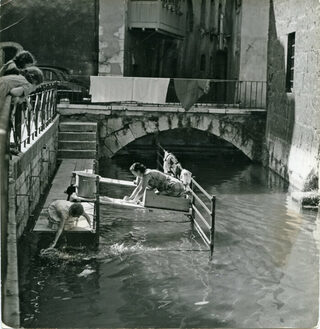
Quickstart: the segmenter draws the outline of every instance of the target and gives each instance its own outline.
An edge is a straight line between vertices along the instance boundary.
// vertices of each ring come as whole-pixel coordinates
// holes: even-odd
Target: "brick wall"
[[[10,184],[14,185],[13,187],[15,204],[10,204],[11,209],[13,206],[15,209],[17,228],[17,237],[19,238],[22,234],[30,217],[35,210],[43,194],[48,187],[56,168],[56,156],[58,137],[58,124],[59,118],[57,117],[53,123],[43,135],[24,153],[20,156],[14,157],[10,164]]]
[[[271,0],[270,9],[268,55],[268,89],[267,96],[268,108],[267,129],[266,136],[268,165],[283,177],[290,181],[292,185],[300,189],[317,188],[317,159],[319,152],[320,106],[320,5],[318,0],[303,1],[299,0]],[[294,83],[292,92],[287,92],[285,87],[286,79],[287,48],[288,34],[295,31],[295,46]]]

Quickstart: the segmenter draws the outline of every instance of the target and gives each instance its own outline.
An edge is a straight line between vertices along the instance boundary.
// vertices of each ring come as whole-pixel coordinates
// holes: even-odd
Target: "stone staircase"
[[[90,122],[75,122],[60,122],[59,127],[59,144],[58,159],[96,159],[97,141],[97,124]]]

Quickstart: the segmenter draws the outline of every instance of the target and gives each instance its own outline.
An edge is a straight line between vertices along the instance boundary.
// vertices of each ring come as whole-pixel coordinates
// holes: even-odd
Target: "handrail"
[[[192,176],[191,185],[188,191],[191,196],[191,218],[195,228],[202,239],[204,243],[208,245],[210,249],[210,257],[211,259],[214,249],[214,244],[215,222],[215,208],[216,198],[214,195],[210,195]],[[163,170],[163,164],[159,161],[160,158],[164,159],[164,156],[161,155],[161,153],[167,152],[158,142],[157,147],[157,168]],[[207,198],[211,205],[211,209],[207,206],[205,202],[196,194],[195,187]],[[211,216],[207,220],[196,205],[195,201],[200,204],[205,211],[206,211],[206,215]],[[208,237],[197,220],[199,217],[203,223],[208,230],[209,235]],[[175,177],[179,179],[181,177]]]
[[[22,146],[25,147],[29,144],[50,124],[57,114],[56,109],[56,100],[57,92],[55,84],[46,84],[37,89],[36,91],[28,96],[28,101],[31,105],[32,109],[27,109],[27,103],[16,104],[13,111],[14,119],[12,124],[13,138],[12,142],[14,143],[19,152]]]
[[[207,206],[196,193],[192,190],[190,190],[191,193],[202,206],[206,211],[209,215],[211,215],[211,211]]]
[[[211,228],[210,226],[201,213],[195,205],[192,205],[192,207],[198,215],[208,229],[212,229]]]
[[[211,200],[212,196],[207,193],[195,180],[196,179],[192,178],[192,181],[201,192],[210,200]]]

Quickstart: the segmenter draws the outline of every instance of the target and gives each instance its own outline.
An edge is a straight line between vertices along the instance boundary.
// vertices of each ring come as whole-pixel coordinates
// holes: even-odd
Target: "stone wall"
[[[240,35],[241,39],[240,54],[240,65],[239,80],[248,81],[266,81],[267,73],[267,52],[268,38],[269,8],[269,0],[242,0],[241,11],[241,28]]]
[[[318,0],[301,1],[297,0],[272,0],[270,4],[268,55],[268,90],[267,95],[268,111],[266,135],[267,151],[267,159],[269,167],[286,179],[294,186],[303,190],[317,187],[317,165],[319,153],[320,102],[320,4]],[[287,92],[285,87],[286,77],[287,50],[288,36],[290,32],[295,32],[294,84],[292,92]]]
[[[99,64],[98,62],[99,67],[98,71],[99,75],[124,75],[125,44],[126,22],[126,17],[127,5],[126,0],[99,0]]]
[[[14,196],[10,196],[15,202],[10,204],[10,208],[15,208],[14,211],[16,217],[17,231],[17,239],[21,236],[26,226],[29,219],[32,215],[39,203],[40,199],[49,185],[51,179],[56,169],[56,158],[58,142],[58,128],[59,118],[58,116],[38,140],[33,144],[21,155],[13,157],[10,164],[10,172],[9,181],[11,186],[13,185],[12,191],[15,191]]]

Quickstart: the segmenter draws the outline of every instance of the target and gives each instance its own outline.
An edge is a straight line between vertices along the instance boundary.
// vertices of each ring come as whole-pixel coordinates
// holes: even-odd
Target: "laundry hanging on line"
[[[92,96],[92,102],[112,102],[133,101],[141,103],[165,104],[169,82],[169,78],[150,78],[128,77],[98,76],[90,76],[90,93]]]
[[[107,102],[111,102],[132,101],[132,90],[133,82],[132,78],[117,77],[103,76],[90,76],[90,93],[92,96],[92,103]]]
[[[208,93],[210,88],[210,80],[204,79],[182,79],[174,79],[174,85],[176,94],[183,108],[187,111],[194,105],[201,96]]]

